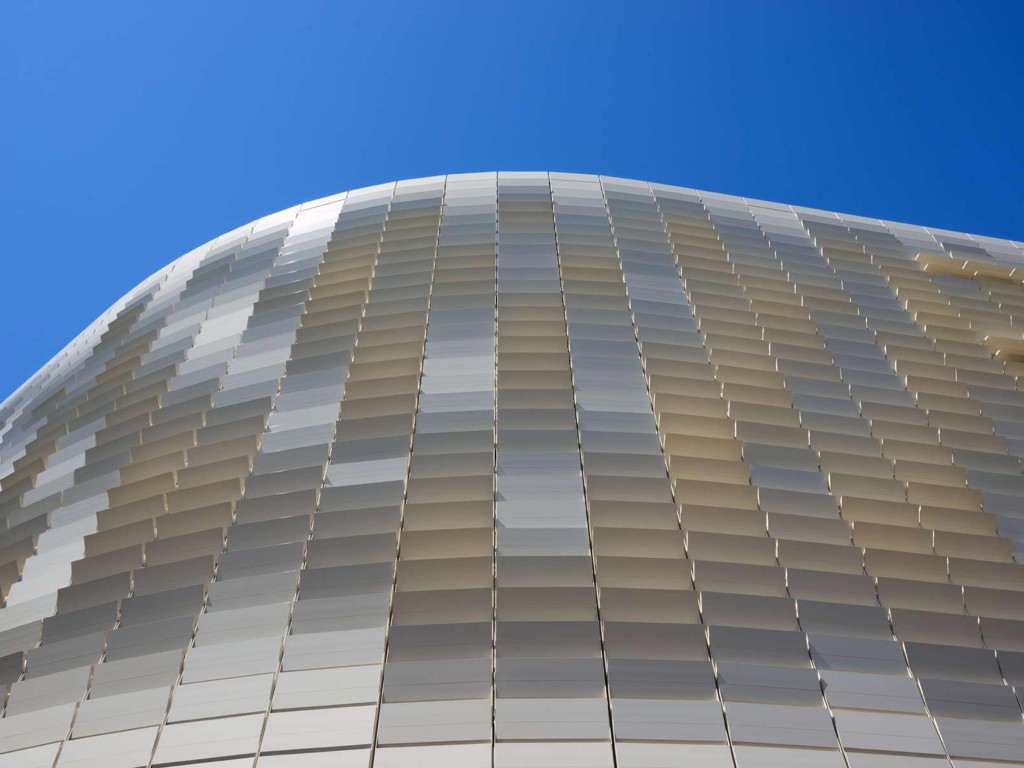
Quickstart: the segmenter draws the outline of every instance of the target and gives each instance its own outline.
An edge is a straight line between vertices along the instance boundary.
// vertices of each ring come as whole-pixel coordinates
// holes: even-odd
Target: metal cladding
[[[304,204],[237,229],[180,258],[119,301],[0,407],[0,677],[8,690],[0,730],[0,768],[314,768],[653,767],[978,768],[1024,764],[1024,519],[1024,249],[1017,243],[627,180],[553,173],[501,173],[437,177],[382,185]]]

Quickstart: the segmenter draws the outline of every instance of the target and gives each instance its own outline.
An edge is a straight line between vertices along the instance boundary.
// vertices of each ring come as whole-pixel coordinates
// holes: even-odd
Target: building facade
[[[0,676],[7,690],[0,728],[0,768],[367,768],[585,768],[994,768],[1024,762],[1024,391],[1024,248],[1018,243],[621,179],[553,173],[489,173],[401,181],[307,203],[237,228],[175,261],[121,299],[0,407]]]

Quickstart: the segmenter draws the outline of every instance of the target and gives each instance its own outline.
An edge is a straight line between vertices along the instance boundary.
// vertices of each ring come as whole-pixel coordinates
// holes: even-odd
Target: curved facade
[[[0,678],[8,688],[0,731],[0,768],[313,768],[654,767],[977,768],[1024,764],[1024,522],[1024,252],[1017,243],[633,181],[552,173],[497,173],[419,179],[349,192],[258,219],[182,257],[125,296],[0,407]]]

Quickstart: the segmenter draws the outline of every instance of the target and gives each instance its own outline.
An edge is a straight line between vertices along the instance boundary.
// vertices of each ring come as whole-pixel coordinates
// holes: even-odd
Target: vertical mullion
[[[288,265],[303,265],[309,276],[301,284],[306,286],[300,312],[289,340],[279,392],[261,442],[261,449],[253,463],[252,477],[270,476],[267,490],[276,490],[282,472],[299,469],[306,470],[304,487],[297,492],[256,496],[250,493],[253,482],[247,483],[247,493],[240,502],[236,523],[247,527],[235,531],[236,542],[240,531],[246,530],[251,537],[248,547],[256,548],[267,538],[260,535],[260,526],[273,531],[283,521],[307,520],[305,526],[291,526],[289,539],[279,534],[278,540],[301,540],[303,544],[297,562],[292,561],[296,576],[291,594],[277,663],[274,669],[254,762],[258,759],[274,708],[274,698],[282,678],[282,664],[287,647],[306,551],[305,542],[312,528],[316,504],[329,456],[330,441],[326,431],[320,439],[304,440],[297,447],[281,440],[277,446],[269,435],[277,436],[275,417],[294,413],[310,406],[317,408],[334,405],[339,397],[336,386],[323,386],[323,375],[294,368],[289,375],[288,367],[296,354],[302,355],[303,344],[299,336],[304,320],[317,310],[317,301],[314,291],[330,252],[330,242],[343,213],[343,200],[308,212],[300,211],[291,234],[297,244],[286,243],[284,247],[295,260]],[[314,466],[319,470],[318,474],[311,471]],[[306,503],[296,503],[301,497]]]
[[[602,179],[605,206],[622,272],[630,320],[642,365],[637,390],[645,390],[652,416],[641,432],[652,431],[656,441],[643,455],[650,455],[649,486],[665,484],[668,495],[662,515],[651,514],[657,506],[648,502],[644,521],[625,518],[622,524],[639,526],[647,536],[639,555],[647,556],[648,565],[659,564],[644,585],[660,605],[657,613],[650,608],[637,614],[647,635],[677,640],[675,646],[617,643],[608,630],[612,617],[607,610],[604,581],[598,572],[609,662],[621,656],[622,672],[610,675],[613,717],[623,717],[618,700],[649,697],[644,708],[632,701],[638,711],[626,728],[616,728],[616,749],[620,759],[636,750],[656,752],[662,760],[716,760],[732,765],[719,695],[682,534],[677,545],[673,540],[682,525],[669,471],[670,463],[660,438],[654,415],[672,404],[671,384],[678,378],[652,374],[652,359],[668,346],[688,341],[699,347],[700,341],[657,205],[649,185],[615,179]],[[664,574],[677,566],[684,570],[667,579]],[[626,738],[651,740],[643,745],[627,742]],[[666,711],[656,719],[651,714],[661,709]],[[666,426],[671,414],[665,413]]]
[[[173,688],[149,758],[150,764],[169,754],[189,755],[189,738],[177,739],[197,726],[174,721],[175,705],[195,690],[208,690],[223,684],[219,671],[196,672],[204,653],[221,651],[233,640],[223,636],[220,611],[238,607],[230,598],[218,601],[214,611],[212,594],[219,597],[228,577],[225,561],[231,557],[220,552],[228,547],[227,533],[231,528],[262,432],[277,395],[282,370],[274,369],[254,385],[235,385],[233,367],[253,341],[247,334],[261,293],[252,289],[253,283],[262,286],[275,274],[292,220],[288,219],[286,231],[280,232],[281,222],[269,221],[270,228],[253,227],[194,341],[201,346],[205,329],[210,352],[206,357],[217,360],[225,329],[236,339],[213,389],[207,396],[211,405],[203,410],[202,426],[195,430],[195,445],[185,451],[186,466],[177,473],[177,487],[166,494],[167,514],[156,518],[156,540],[147,546],[147,567],[161,568],[170,575],[171,584],[192,584],[196,578],[182,578],[190,556],[198,553],[211,559],[211,577],[203,592],[203,600]],[[252,746],[244,751],[255,754],[266,713],[247,713],[229,721]],[[210,515],[210,529],[197,531],[202,541],[177,529],[195,507],[205,505],[219,505],[219,515]],[[189,372],[204,378],[219,369],[198,355],[187,359],[179,370],[179,379],[184,379],[181,393],[189,393]],[[145,592],[154,594],[161,579],[142,570],[141,576],[150,576]],[[221,433],[225,431],[244,438],[246,446],[239,449]],[[245,285],[247,298],[236,300],[235,294]],[[202,574],[205,561],[196,562],[196,575]],[[229,483],[211,482],[214,478],[230,478]],[[281,643],[270,650],[276,660]],[[238,321],[242,307],[246,318],[244,325]],[[275,230],[279,233],[272,241],[266,237]],[[248,263],[246,250],[255,251]],[[199,393],[208,389],[200,383]]]
[[[801,223],[815,243],[817,252],[856,312],[851,317],[839,312],[822,296],[807,298],[811,313],[864,418],[871,426],[871,439],[875,440],[889,474],[868,484],[851,472],[836,472],[848,458],[842,452],[843,442],[837,439],[831,451],[821,451],[822,469],[828,468],[831,492],[839,498],[844,518],[852,524],[854,545],[862,548],[865,573],[874,581],[877,603],[885,613],[889,635],[898,651],[894,674],[911,678],[914,693],[920,700],[920,712],[871,713],[875,718],[903,716],[901,729],[909,731],[923,715],[939,752],[946,751],[908,657],[907,647],[895,620],[894,608],[902,603],[901,593],[914,593],[915,572],[924,560],[940,568],[945,581],[946,563],[932,556],[931,533],[920,529],[920,507],[908,495],[901,464],[895,460],[897,443],[916,430],[917,403],[904,377],[899,376],[884,342],[874,327],[879,320],[913,326],[892,299],[886,300],[885,282],[877,283],[879,291],[869,291],[871,268],[862,274],[851,267],[870,264],[870,258],[835,219],[811,222],[805,218]],[[835,701],[837,694],[829,695],[829,687],[835,685],[836,669],[822,672],[838,733],[849,756],[877,736],[856,720],[859,714]],[[868,456],[866,438],[861,446],[847,437],[848,451],[863,450]],[[921,534],[927,539],[926,553],[920,548]],[[944,462],[938,462],[934,470],[941,474]],[[812,649],[820,641],[811,635]],[[877,671],[868,666],[855,672]],[[886,425],[878,417],[887,414]]]
[[[592,256],[591,240],[611,240],[602,201],[599,211],[597,203],[601,192],[596,177],[549,174],[556,252],[559,272],[561,300],[569,355],[568,360],[573,392],[574,412],[590,558],[595,592],[595,617],[600,644],[602,681],[601,695],[607,710],[608,732],[611,745],[610,764],[617,765],[615,726],[608,677],[609,663],[602,617],[601,582],[598,566],[592,505],[596,486],[601,481],[587,463],[588,447],[584,443],[591,424],[586,423],[591,415],[598,418],[607,395],[583,362],[588,344],[594,343],[587,332],[585,313],[581,322],[575,318],[577,312],[587,313],[591,297],[587,295],[587,278],[609,277],[613,281],[621,281],[621,273],[616,262],[613,270],[607,247],[596,256]],[[635,401],[637,392],[623,389],[620,384],[618,396]],[[602,290],[595,290],[597,306],[601,305]],[[576,309],[577,285],[579,289],[580,308]],[[598,335],[610,329],[598,327]],[[599,430],[603,424],[593,424]]]
[[[447,176],[438,234],[412,455],[403,517],[401,547],[383,682],[382,706],[376,759],[389,765],[416,765],[465,761],[490,762],[492,729],[493,508],[494,352],[494,176]]]
[[[411,365],[396,377],[395,387],[386,391],[400,391],[409,411],[408,430],[400,433],[401,438],[408,436],[406,456],[394,462],[402,466],[385,469],[384,476],[396,480],[395,488],[385,495],[399,506],[398,526],[395,537],[393,571],[388,600],[388,613],[385,629],[382,664],[370,752],[370,766],[374,763],[383,732],[387,743],[409,741],[402,731],[415,731],[421,725],[385,698],[386,672],[391,649],[396,603],[401,585],[407,580],[415,587],[429,580],[429,574],[417,575],[402,557],[402,536],[405,527],[408,495],[424,368],[424,353],[429,334],[430,312],[436,271],[440,228],[446,185],[445,177],[405,184],[400,182],[396,188],[391,221],[406,214],[411,218],[409,235],[396,232],[396,249],[388,264],[395,267],[393,279],[387,286],[396,300],[395,315],[400,315],[408,307],[407,314],[420,319],[422,331],[416,335],[418,350],[410,349],[404,359],[410,362],[418,355],[418,364]],[[411,316],[405,328],[416,327]],[[426,293],[422,293],[420,279],[425,281]],[[383,382],[375,376],[366,383]],[[406,405],[398,406],[404,418]],[[394,738],[388,732],[392,730],[397,733]]]
[[[359,670],[345,654],[345,642],[331,643],[330,623],[319,608],[317,598],[332,593],[317,576],[324,572],[310,567],[314,540],[319,544],[321,508],[327,505],[323,484],[340,426],[338,415],[347,396],[347,384],[359,344],[359,331],[366,313],[394,184],[348,194],[316,274],[289,357],[288,369],[277,408],[263,439],[268,485],[274,487],[284,468],[298,464],[309,472],[309,484],[298,490],[243,501],[238,514],[256,526],[263,522],[274,524],[277,518],[297,519],[293,512],[307,518],[305,537],[297,530],[292,535],[303,542],[297,582],[290,599],[289,612],[260,743],[260,755],[290,746],[288,732],[301,724],[306,748],[361,745],[368,756],[370,735],[367,707],[338,708],[331,705],[369,703],[369,697],[360,698],[355,682],[360,679]],[[344,720],[348,713],[363,715],[364,727]],[[336,624],[345,626],[344,606],[337,606]]]
[[[604,765],[612,763],[607,708],[603,698],[605,686],[575,410],[549,180],[546,174],[500,173],[498,181],[498,318],[496,533],[495,765],[530,765],[541,759]]]

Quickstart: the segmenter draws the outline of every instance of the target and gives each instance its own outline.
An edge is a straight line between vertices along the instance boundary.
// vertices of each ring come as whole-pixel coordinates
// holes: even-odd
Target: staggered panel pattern
[[[993,768],[1024,763],[1024,248],[1006,241],[621,179],[553,173],[495,173],[406,180],[307,203],[243,226],[187,254],[125,296],[0,407],[0,680],[4,687],[0,768],[421,768],[671,768]]]

